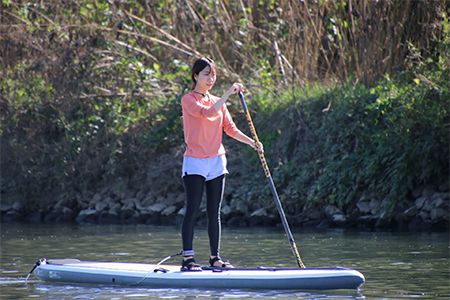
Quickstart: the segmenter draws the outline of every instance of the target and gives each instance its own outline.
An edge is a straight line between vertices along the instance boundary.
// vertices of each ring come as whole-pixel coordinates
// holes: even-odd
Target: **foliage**
[[[220,68],[219,77],[225,82],[240,80],[248,87],[256,126],[265,145],[276,182],[288,204],[287,211],[296,214],[306,205],[317,203],[334,203],[341,207],[352,205],[360,197],[388,198],[394,204],[402,200],[415,186],[448,178],[448,99],[449,25],[445,2],[407,1],[403,4],[393,1],[205,1],[50,1],[30,2],[3,0],[1,4],[0,60],[1,158],[2,173],[0,187],[4,200],[18,196],[28,200],[31,209],[45,199],[51,202],[60,193],[75,194],[95,191],[111,184],[111,180],[121,177],[137,183],[154,159],[183,145],[179,99],[190,87],[189,66],[194,58],[203,55],[213,56]],[[257,167],[257,159],[251,150],[244,150],[243,155],[233,159],[241,166],[240,174],[230,181],[236,201],[262,199],[270,193],[261,177],[254,177]],[[240,109],[233,103],[230,108],[236,117]],[[235,117],[241,128],[246,125],[242,118]],[[242,180],[253,184],[241,185]]]
[[[267,108],[270,124],[264,121],[264,105],[259,107],[261,111],[257,126],[273,134],[264,141],[269,157],[273,157],[274,170],[273,174],[287,205],[295,213],[301,212],[304,207],[326,204],[333,204],[343,209],[353,206],[361,199],[381,201],[386,199],[392,209],[410,199],[410,194],[415,188],[429,184],[449,183],[449,138],[450,93],[448,80],[450,74],[448,65],[431,63],[393,76],[387,75],[371,87],[349,83],[329,88],[314,87],[285,92],[281,96],[283,105]],[[255,199],[264,197],[266,191],[254,194]]]

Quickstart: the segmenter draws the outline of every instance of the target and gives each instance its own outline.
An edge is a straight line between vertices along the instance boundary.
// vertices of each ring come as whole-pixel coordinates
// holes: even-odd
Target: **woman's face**
[[[216,71],[214,67],[207,66],[197,75],[196,76],[196,88],[194,89],[201,91],[209,91],[213,86],[216,80]]]

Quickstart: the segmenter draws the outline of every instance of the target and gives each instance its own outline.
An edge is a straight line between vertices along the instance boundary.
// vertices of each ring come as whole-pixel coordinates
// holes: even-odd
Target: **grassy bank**
[[[386,77],[371,87],[351,83],[329,87],[317,85],[302,89],[294,88],[272,93],[259,93],[255,91],[248,96],[256,127],[264,144],[273,175],[288,214],[295,215],[310,208],[331,204],[343,210],[353,207],[362,199],[374,199],[388,204],[385,211],[391,214],[396,206],[412,200],[411,194],[415,189],[431,185],[435,187],[448,183],[449,131],[449,71],[444,64],[430,68],[422,68]],[[182,131],[180,121],[180,94],[151,101],[132,100],[124,102],[114,99],[103,98],[80,101],[72,119],[67,118],[66,106],[55,107],[53,103],[38,99],[20,102],[9,107],[2,138],[2,156],[3,162],[2,191],[2,201],[23,201],[29,211],[53,203],[64,194],[75,202],[89,201],[96,192],[105,189],[128,191],[134,196],[142,197],[151,190],[154,197],[165,197],[170,193],[183,193],[178,173],[183,149]],[[241,202],[255,208],[263,206],[272,207],[270,192],[262,175],[256,154],[230,139],[226,139],[232,174],[229,179],[228,198],[232,203]],[[241,130],[248,131],[237,99],[229,106]],[[82,204],[74,204],[75,208],[81,208]],[[14,88],[9,93],[19,93]],[[119,202],[121,193],[117,192]]]
[[[351,83],[331,88],[315,87],[282,92],[279,96],[265,95],[255,96],[254,109],[257,113],[257,127],[261,132],[274,173],[274,177],[292,214],[301,212],[305,207],[332,204],[345,210],[353,206],[361,199],[375,199],[389,203],[386,212],[391,214],[397,205],[412,200],[411,194],[415,189],[428,185],[449,184],[449,117],[450,99],[448,79],[449,74],[447,69],[439,72],[419,73],[401,73],[393,77],[387,76],[371,87]],[[270,199],[269,191],[255,182],[253,192],[256,199]]]
[[[0,182],[2,213],[13,209],[19,216],[38,211],[49,212],[57,202],[72,210],[67,220],[73,220],[78,212],[101,202],[103,196],[122,205],[129,199],[152,201],[177,198],[184,193],[179,174],[183,149],[180,98],[190,88],[189,65],[195,56],[210,55],[217,59],[220,82],[213,93],[220,94],[231,81],[240,80],[247,86],[249,104],[281,197],[290,216],[295,216],[328,206],[347,212],[365,200],[382,204],[384,215],[390,217],[411,204],[424,188],[448,193],[449,173],[449,70],[450,28],[444,0],[437,3],[408,1],[405,7],[395,2],[362,2],[351,8],[349,1],[328,1],[309,4],[300,2],[291,7],[289,1],[230,3],[217,7],[215,1],[194,10],[187,7],[191,1],[180,3],[161,1],[153,6],[136,2],[85,1],[61,4],[57,1],[34,4],[2,0],[0,81],[1,95],[1,178]],[[255,153],[226,138],[231,173],[225,202],[233,208],[245,207],[241,214],[266,206],[273,213],[272,200]],[[238,101],[234,98],[229,107],[240,128],[247,131]]]

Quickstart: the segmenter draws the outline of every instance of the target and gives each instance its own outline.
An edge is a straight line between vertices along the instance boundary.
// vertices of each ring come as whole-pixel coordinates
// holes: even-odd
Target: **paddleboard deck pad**
[[[269,289],[292,290],[358,289],[364,283],[365,279],[361,273],[355,270],[344,268],[280,268],[270,267],[222,269],[218,268],[203,267],[201,271],[180,271],[180,266],[168,265],[159,265],[143,263],[107,262],[97,262],[83,261],[76,259],[42,259],[37,262],[35,267],[31,272],[40,280],[52,282],[97,284],[108,285],[120,285],[156,288],[204,288],[223,289]]]

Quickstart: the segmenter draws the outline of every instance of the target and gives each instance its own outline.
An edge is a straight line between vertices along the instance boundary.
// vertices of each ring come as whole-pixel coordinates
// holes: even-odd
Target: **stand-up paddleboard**
[[[41,259],[31,272],[41,280],[54,282],[136,286],[154,288],[201,288],[254,289],[305,290],[348,289],[357,289],[365,282],[364,276],[359,272],[351,269],[341,268],[275,268],[269,267],[247,268],[224,269],[204,267],[202,271],[180,271],[180,266],[137,263],[95,262],[82,261],[75,259],[47,260]]]

